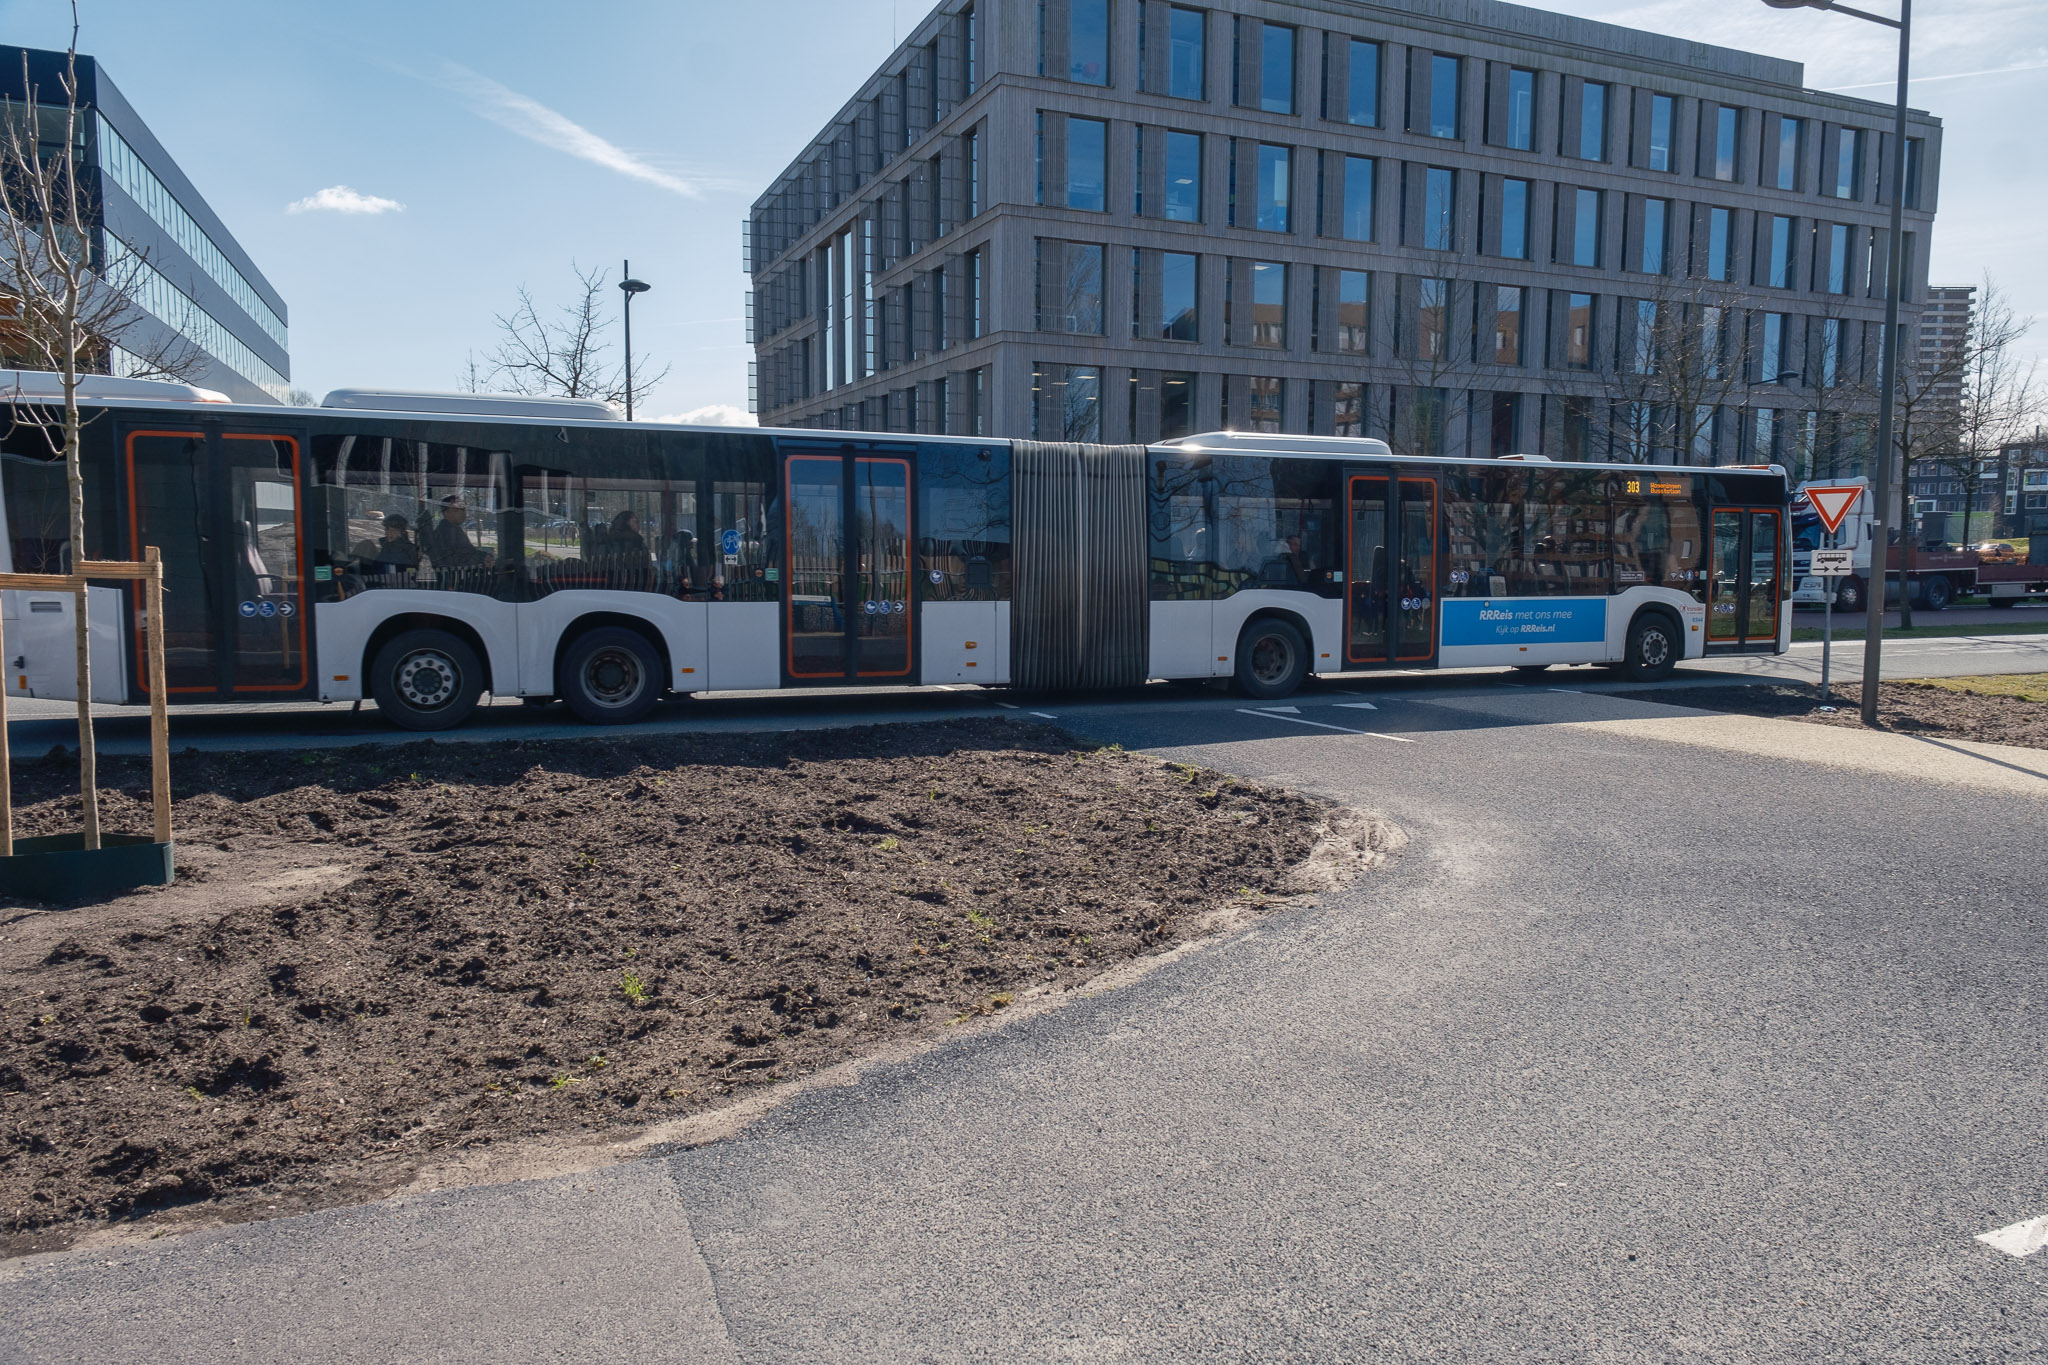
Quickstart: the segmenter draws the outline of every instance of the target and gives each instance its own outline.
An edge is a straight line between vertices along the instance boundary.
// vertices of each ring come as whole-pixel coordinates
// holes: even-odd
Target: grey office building
[[[286,402],[289,386],[287,306],[94,58],[77,57],[78,101],[82,111],[83,195],[96,237],[95,255],[116,267],[108,274],[129,284],[139,315],[129,339],[138,351],[181,337],[178,349],[199,359],[190,381],[222,392],[238,402]],[[20,107],[33,91],[40,108],[39,131],[45,140],[62,143],[64,53],[0,45],[0,99]],[[107,358],[114,373],[133,372],[135,353],[116,346]]]
[[[1217,429],[1384,436],[1406,451],[1786,463],[1849,472],[1867,454],[1889,249],[1889,107],[1803,87],[1802,65],[1487,0],[1244,0],[1222,8],[1155,0],[944,0],[755,204],[746,229],[757,411],[770,425],[1122,441]],[[1940,123],[1917,113],[1910,124],[1905,241],[1908,318],[1922,297],[1940,154]],[[1816,43],[1843,21],[1812,14]]]

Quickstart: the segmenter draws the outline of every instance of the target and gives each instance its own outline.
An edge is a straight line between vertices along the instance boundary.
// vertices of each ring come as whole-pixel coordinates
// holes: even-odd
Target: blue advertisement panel
[[[1607,598],[1586,599],[1546,598],[1508,599],[1444,599],[1441,603],[1442,643],[1445,647],[1511,644],[1515,645],[1601,642],[1605,640]]]

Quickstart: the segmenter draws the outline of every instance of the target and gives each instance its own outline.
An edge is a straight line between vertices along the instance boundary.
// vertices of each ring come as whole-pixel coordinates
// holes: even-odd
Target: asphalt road
[[[1190,689],[1158,684],[1134,692],[1081,699],[1020,697],[1006,690],[971,687],[709,694],[665,702],[641,725],[611,732],[630,734],[785,729],[1042,709],[1104,715],[1207,697],[1209,706],[1227,710],[1222,689]],[[358,712],[349,705],[289,704],[179,707],[171,713],[172,747],[223,750],[326,748],[415,742],[422,736],[390,726],[369,702]],[[1985,635],[1887,641],[1881,655],[1885,677],[1898,678],[2048,671],[2048,636]],[[1532,685],[1532,680],[1508,669],[1380,672],[1312,680],[1305,690],[1310,697],[1342,689],[1402,695],[1418,691],[1450,693]],[[445,742],[574,738],[603,733],[581,724],[560,705],[535,710],[507,698],[485,707],[463,727],[434,737]],[[1820,681],[1823,647],[1801,642],[1784,655],[1724,656],[1686,664],[1669,687],[1722,681]],[[34,699],[9,701],[9,740],[16,755],[38,755],[76,743],[75,705]],[[101,753],[142,755],[149,751],[146,708],[96,706],[96,734]],[[1533,683],[1599,691],[1634,688],[1600,667],[1553,668]],[[1859,680],[1864,648],[1859,641],[1833,646],[1832,677],[1839,682]]]
[[[1205,697],[1043,710],[1088,735],[1291,786],[1384,813],[1410,838],[1399,858],[1358,884],[1186,956],[1130,984],[796,1097],[734,1138],[587,1177],[440,1194],[0,1267],[0,1357],[11,1361],[1413,1359],[2038,1360],[2048,1339],[2048,1253],[2016,1257],[1977,1238],[2048,1213],[2048,1102],[2040,1020],[2047,963],[2039,850],[2048,836],[2048,757],[1674,710],[1572,691],[1385,686],[1317,691],[1281,711]]]

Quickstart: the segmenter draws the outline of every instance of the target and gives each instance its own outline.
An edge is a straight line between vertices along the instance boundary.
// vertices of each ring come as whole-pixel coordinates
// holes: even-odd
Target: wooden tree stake
[[[152,545],[145,550],[145,562],[149,572],[145,585],[145,599],[148,616],[147,659],[151,710],[152,785],[154,812],[154,838],[157,843],[168,843],[172,840],[171,799],[165,669],[163,606],[164,589],[160,550]],[[0,747],[0,761],[4,761],[4,747]]]

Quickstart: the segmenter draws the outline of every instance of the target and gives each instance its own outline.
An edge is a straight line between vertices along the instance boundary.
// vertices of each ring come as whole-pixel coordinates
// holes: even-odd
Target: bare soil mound
[[[372,1195],[401,1185],[424,1161],[535,1134],[575,1135],[684,1117],[895,1039],[916,1038],[1197,932],[1220,909],[1328,880],[1310,861],[1330,811],[1302,798],[1112,750],[1081,751],[1055,729],[1001,722],[958,722],[765,736],[437,745],[327,753],[182,756],[174,766],[181,847],[199,861],[197,881],[70,912],[24,907],[0,918],[0,1251],[62,1246],[83,1226],[182,1208],[243,1217]],[[22,832],[76,825],[71,765],[45,761],[19,773]],[[147,828],[145,769],[107,762],[109,828]]]
[[[1879,691],[1879,728],[1906,734],[2048,749],[2048,704],[2016,696],[1979,694],[1948,685],[1912,682],[1886,682]],[[1822,711],[1817,687],[1805,684],[1769,683],[1632,691],[1612,694],[1636,699],[1715,711],[1861,728],[1861,685],[1834,686],[1831,690],[1833,711]]]

